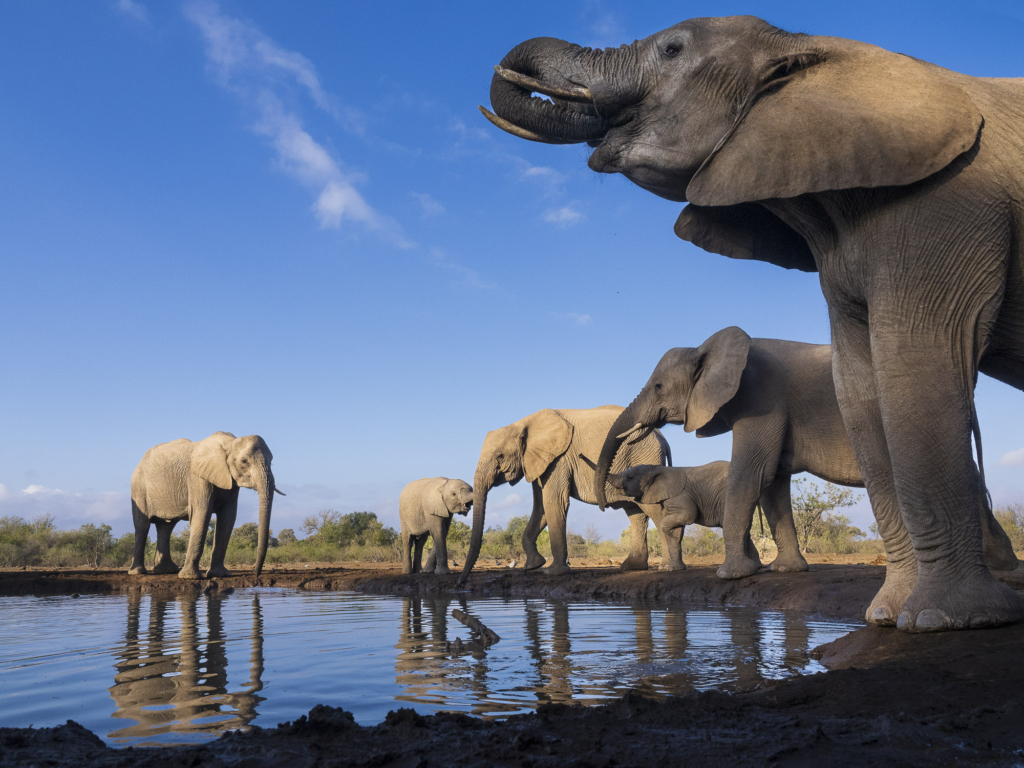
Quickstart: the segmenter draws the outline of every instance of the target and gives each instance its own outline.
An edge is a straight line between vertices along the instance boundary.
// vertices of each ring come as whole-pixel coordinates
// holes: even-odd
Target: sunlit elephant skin
[[[729,461],[716,461],[699,467],[667,467],[648,465],[635,466],[618,473],[609,473],[608,484],[648,508],[658,510],[656,514],[648,513],[663,536],[665,556],[661,570],[682,570],[686,567],[682,558],[682,540],[687,525],[698,525],[711,528],[723,527],[729,479]],[[791,514],[772,530],[781,556],[772,565],[774,570],[807,570],[807,565],[798,548],[795,530]],[[760,565],[760,558],[747,530],[744,540],[744,553],[748,559]]]
[[[527,570],[543,566],[546,559],[537,551],[536,540],[544,527],[548,526],[553,560],[546,570],[553,575],[569,572],[566,536],[566,518],[570,497],[586,503],[596,503],[593,465],[609,428],[623,410],[621,406],[608,405],[592,409],[544,409],[502,428],[489,432],[484,441],[474,480],[473,524],[469,553],[459,582],[464,582],[476,562],[483,537],[487,495],[493,487],[507,483],[514,485],[525,477],[532,486],[533,512],[521,539],[527,556],[525,566]],[[647,568],[648,554],[646,537],[647,519],[644,508],[624,496],[616,495],[610,505],[625,510],[631,523],[631,551],[621,570],[642,570]],[[669,446],[658,431],[653,432],[628,445],[619,454],[614,468],[620,470],[633,465],[671,463]]]
[[[229,576],[230,572],[224,567],[224,557],[236,518],[239,489],[243,487],[256,490],[259,495],[258,537],[254,573],[260,575],[268,546],[273,493],[284,494],[276,488],[271,468],[272,454],[263,439],[257,435],[238,438],[228,432],[218,432],[199,442],[182,439],[157,445],[146,453],[133,472],[131,484],[132,509],[135,527],[135,549],[130,574],[146,574],[144,556],[150,522],[157,526],[157,553],[153,573],[177,573],[181,579],[200,579],[199,565],[211,516],[217,514],[211,563],[206,575],[210,577]],[[170,558],[170,538],[175,524],[182,520],[189,520],[190,532],[185,564],[180,570]]]
[[[532,39],[509,52],[492,80],[493,122],[519,137],[555,143],[589,142],[595,148],[588,165],[595,171],[620,174],[669,201],[689,202],[676,223],[675,234],[711,252],[818,273],[829,311],[837,395],[889,560],[886,582],[868,610],[867,620],[920,632],[1008,624],[1024,618],[1024,599],[996,580],[985,566],[978,510],[982,493],[971,450],[973,395],[978,371],[1024,390],[1024,153],[1024,79],[973,78],[853,40],[787,33],[753,17],[692,19],[619,49],[591,50],[552,38]],[[663,286],[669,277],[643,275],[638,278]]]
[[[466,515],[473,502],[473,488],[462,480],[439,477],[421,479],[408,483],[400,494],[399,504],[401,533],[403,552],[403,573],[407,574],[420,572],[422,551],[428,535],[432,538],[434,545],[425,567],[424,571],[440,574],[450,574],[446,544],[448,532],[454,515]]]

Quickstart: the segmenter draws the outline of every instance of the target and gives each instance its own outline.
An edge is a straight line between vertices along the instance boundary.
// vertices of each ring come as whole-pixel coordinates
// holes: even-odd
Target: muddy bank
[[[408,709],[391,713],[382,725],[358,727],[343,710],[317,707],[301,720],[270,729],[230,734],[204,746],[118,750],[105,747],[95,735],[73,723],[54,729],[0,729],[0,764],[15,767],[35,765],[76,766],[296,766],[647,766],[656,765],[728,766],[1016,765],[1024,745],[1024,666],[1019,662],[1024,643],[1024,626],[910,638],[890,630],[862,629],[822,650],[841,670],[788,680],[737,695],[708,692],[657,702],[630,695],[608,707],[591,708],[545,705],[535,713],[490,723],[463,715],[418,716]]]

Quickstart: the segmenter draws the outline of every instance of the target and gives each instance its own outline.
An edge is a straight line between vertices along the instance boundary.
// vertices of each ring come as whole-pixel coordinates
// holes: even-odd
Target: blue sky
[[[105,521],[118,532],[130,530],[129,484],[132,468],[150,445],[181,437],[198,440],[219,429],[264,436],[274,453],[277,482],[289,495],[275,504],[273,528],[295,527],[317,509],[372,510],[397,527],[397,497],[404,483],[426,475],[471,478],[484,434],[540,408],[628,404],[667,348],[694,345],[724,326],[739,325],[751,335],[827,343],[827,315],[816,276],[707,254],[675,238],[671,229],[681,207],[586,168],[586,148],[530,144],[490,128],[475,108],[487,102],[491,69],[514,44],[542,34],[598,47],[626,43],[693,16],[752,13],[786,29],[860,39],[978,76],[1024,76],[1024,11],[1017,2],[626,2],[612,1],[485,3],[396,3],[173,2],[97,1],[0,3],[0,362],[0,515],[54,513],[63,527]],[[1024,394],[983,377],[977,389],[989,480],[997,503],[1024,502]],[[700,440],[668,427],[677,465],[729,458],[729,436]],[[574,503],[569,526],[617,536],[625,516]],[[529,512],[529,491],[521,485],[492,493],[489,523]],[[254,518],[255,494],[244,491],[240,521]],[[870,512],[862,501],[853,518],[866,528]]]

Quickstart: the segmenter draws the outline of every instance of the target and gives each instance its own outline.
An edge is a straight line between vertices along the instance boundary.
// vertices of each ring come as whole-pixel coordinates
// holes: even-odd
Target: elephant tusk
[[[618,435],[615,439],[622,440],[628,437],[635,432],[643,428],[643,424],[639,422],[632,427],[626,431]]]
[[[529,91],[568,101],[592,104],[593,98],[589,89],[583,86],[573,86],[569,88],[562,88],[551,86],[533,78],[500,66],[495,66],[494,70],[502,78]]]
[[[280,495],[285,496],[286,496],[286,494],[275,487],[274,490],[274,492]]]
[[[521,128],[506,120],[496,115],[482,106],[477,107],[485,117],[494,125],[504,131],[520,138],[532,141],[551,144],[571,144],[575,142],[546,137],[528,130]]]
[[[651,433],[654,428],[649,426],[643,429],[640,433],[636,435],[633,439],[629,440],[627,444],[631,445],[643,440]]]

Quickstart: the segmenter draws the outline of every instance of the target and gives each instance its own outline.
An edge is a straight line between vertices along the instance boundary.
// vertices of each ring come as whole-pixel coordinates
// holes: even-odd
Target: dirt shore
[[[1009,628],[919,636],[872,628],[861,629],[816,651],[830,673],[790,679],[738,694],[704,692],[656,703],[633,695],[607,707],[591,708],[544,705],[536,713],[488,723],[460,714],[421,716],[399,709],[378,726],[358,727],[344,711],[319,706],[295,723],[228,735],[203,746],[124,750],[106,748],[96,736],[73,723],[53,729],[0,729],[0,764],[14,766],[266,766],[277,765],[342,766],[647,766],[670,763],[699,766],[1024,765],[1024,624]],[[883,578],[881,566],[814,564],[809,574],[761,574],[739,582],[718,581],[711,563],[672,573],[653,571],[619,574],[613,567],[585,567],[561,578],[496,567],[474,573],[462,594],[612,599],[703,605],[739,605],[807,611],[839,617],[859,617]],[[0,570],[0,595],[20,595],[133,590],[170,591],[253,586],[251,573],[205,583],[184,581],[168,576],[135,578],[120,572],[83,569],[62,571]],[[264,571],[261,585],[318,590],[341,589],[402,595],[456,593],[456,577],[404,576],[389,568],[348,563],[345,567],[279,567]],[[1019,590],[1024,589],[1024,577],[1019,571],[1003,579]]]

